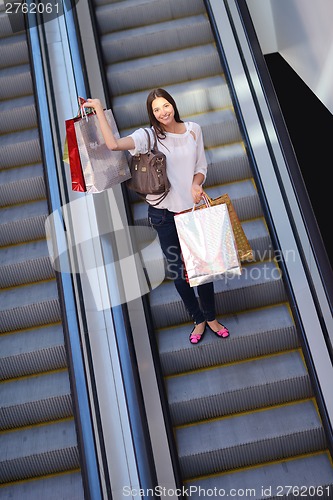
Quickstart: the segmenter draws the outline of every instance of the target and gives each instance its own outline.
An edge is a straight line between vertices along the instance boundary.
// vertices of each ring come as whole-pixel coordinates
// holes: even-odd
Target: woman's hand
[[[82,105],[83,107],[92,108],[97,112],[95,113],[102,112],[103,112],[103,107],[101,103],[100,99],[94,99],[88,98],[86,102]]]
[[[201,185],[194,182],[193,181],[192,188],[192,194],[193,200],[195,204],[199,203],[202,197],[203,193],[203,189]]]
[[[86,108],[92,108],[96,111],[96,115],[98,119],[102,134],[105,141],[106,146],[111,150],[117,151],[124,150],[129,150],[134,149],[135,145],[134,141],[132,137],[122,137],[124,138],[115,137],[111,128],[106,118],[102,104],[100,99],[96,99],[88,98],[86,102],[82,106]]]

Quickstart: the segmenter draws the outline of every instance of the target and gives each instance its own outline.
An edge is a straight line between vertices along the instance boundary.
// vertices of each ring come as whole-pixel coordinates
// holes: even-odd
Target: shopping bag
[[[237,247],[239,258],[241,262],[249,262],[254,260],[254,256],[253,251],[247,238],[239,218],[233,205],[228,194],[224,194],[214,199],[212,199],[205,193],[209,201],[210,206],[214,206],[225,203],[227,206]]]
[[[240,275],[242,271],[228,209],[227,204],[219,204],[215,206],[210,206],[207,200],[205,209],[196,210],[195,207],[190,211],[178,214],[174,218],[180,244],[188,281],[191,287],[221,279],[226,276],[236,275]]]
[[[227,206],[237,247],[239,258],[241,262],[249,262],[254,260],[254,256],[253,251],[247,238],[243,228],[240,220],[229,196],[227,193],[220,196],[214,199],[209,197],[205,191],[204,194],[204,199],[208,200],[209,206],[214,206],[225,203]],[[207,204],[204,203],[200,205],[195,209],[201,209],[206,208]],[[190,212],[193,209],[190,209],[182,213]]]
[[[131,176],[127,159],[124,151],[112,151],[106,145],[100,127],[98,119],[95,113],[91,113],[74,120],[74,126],[86,189],[88,193],[97,193],[105,190],[130,178]],[[104,111],[107,120],[112,130],[115,137],[120,137],[117,128],[111,109]]]
[[[66,137],[64,147],[63,157],[63,161],[69,164],[71,177],[72,190],[75,191],[85,192],[87,190],[82,170],[81,160],[80,158],[78,146],[76,138],[76,134],[74,124],[76,120],[82,119],[78,116],[76,117],[65,121],[66,133]]]

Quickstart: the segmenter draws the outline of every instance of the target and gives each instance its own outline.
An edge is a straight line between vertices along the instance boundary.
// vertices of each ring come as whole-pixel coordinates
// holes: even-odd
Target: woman
[[[189,339],[192,344],[196,344],[201,341],[206,330],[206,326],[221,339],[229,336],[229,330],[218,322],[215,316],[214,291],[213,283],[203,284],[197,287],[201,308],[192,288],[185,279],[184,270],[179,241],[174,220],[174,214],[193,207],[193,203],[199,203],[203,193],[202,185],[206,179],[207,165],[205,155],[201,128],[197,123],[191,122],[184,123],[180,118],[176,103],[170,94],[163,89],[154,89],[147,97],[147,110],[151,127],[155,129],[159,142],[159,149],[166,154],[167,172],[171,187],[170,191],[163,201],[157,206],[148,205],[148,218],[151,225],[157,231],[162,250],[167,260],[169,273],[182,300],[194,323]],[[146,152],[148,147],[146,133],[142,128],[125,137],[119,138],[114,137],[105,117],[101,103],[98,99],[88,99],[84,106],[93,108],[96,112],[106,144],[110,150],[128,150],[132,155]],[[153,203],[156,197],[148,194],[147,201]],[[151,139],[153,142],[153,133],[151,129]]]

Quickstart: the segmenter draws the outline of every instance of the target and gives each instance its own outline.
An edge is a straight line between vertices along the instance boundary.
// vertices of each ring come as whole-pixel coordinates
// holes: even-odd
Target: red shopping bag
[[[76,117],[65,121],[66,131],[66,136],[65,153],[66,151],[66,143],[67,145],[67,155],[68,161],[70,168],[72,187],[72,191],[87,192],[85,181],[83,174],[80,156],[76,136],[75,128],[74,123],[82,118],[78,116]]]

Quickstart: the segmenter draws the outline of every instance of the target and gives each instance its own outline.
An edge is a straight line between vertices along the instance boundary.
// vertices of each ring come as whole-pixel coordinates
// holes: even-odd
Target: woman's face
[[[173,123],[174,119],[174,109],[172,105],[164,97],[158,97],[152,101],[152,110],[155,117],[162,125],[164,128]]]

